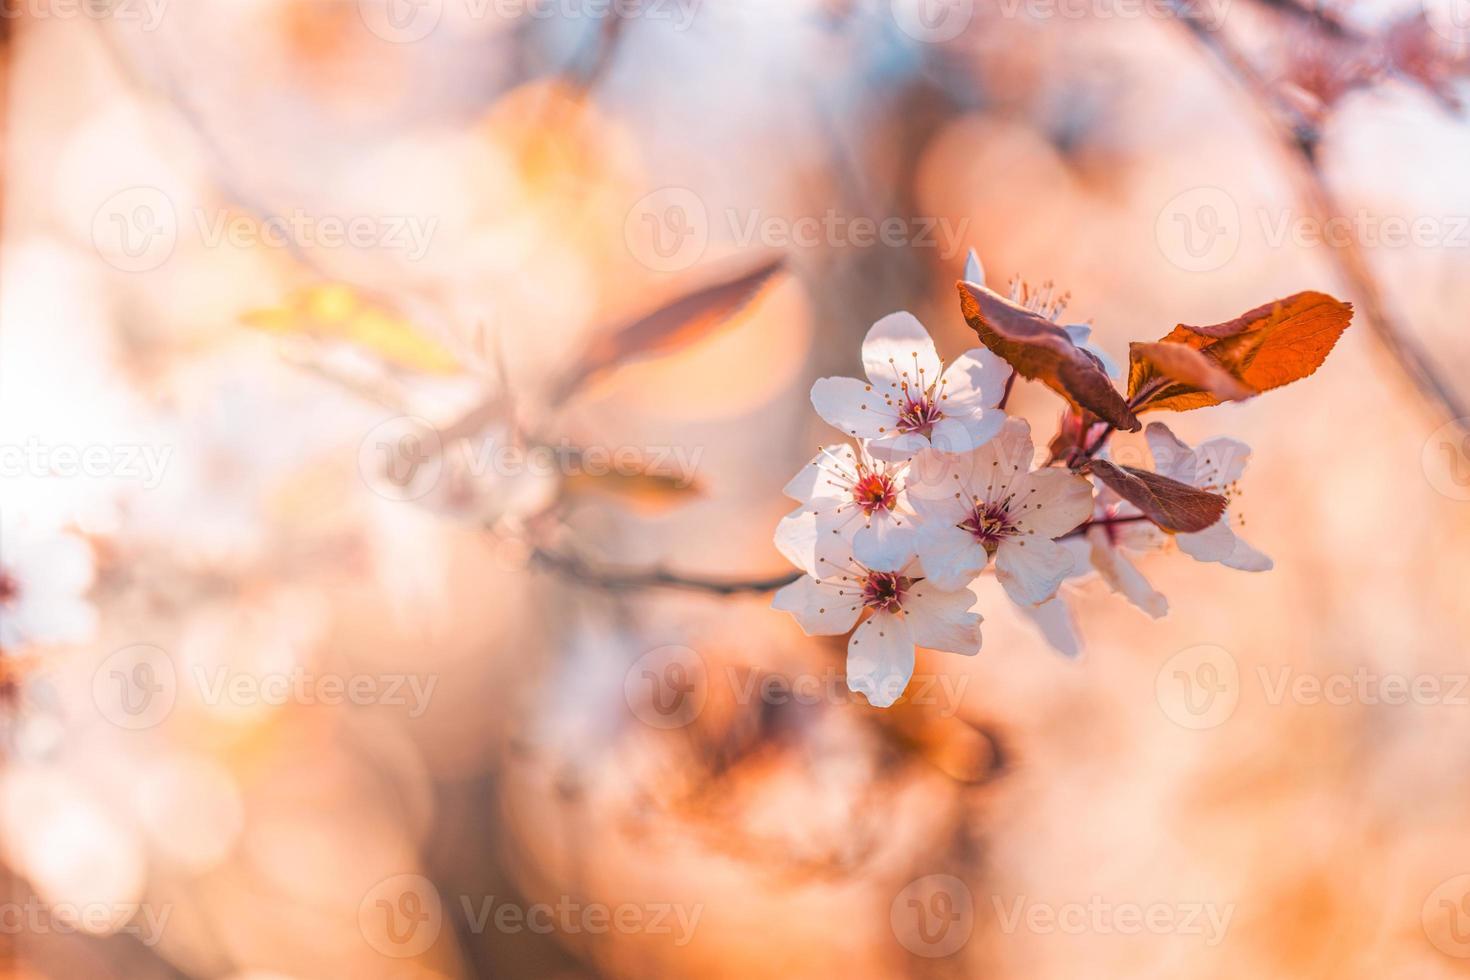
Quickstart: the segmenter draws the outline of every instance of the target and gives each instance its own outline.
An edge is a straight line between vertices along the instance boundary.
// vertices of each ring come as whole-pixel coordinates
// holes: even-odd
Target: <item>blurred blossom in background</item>
[[[1470,9],[1451,0],[1200,0],[6,0],[3,7],[4,167],[0,283],[0,965],[5,977],[321,977],[1460,976],[1470,971],[1470,611],[1463,584],[1470,571],[1470,184]],[[1360,318],[1316,377],[1269,398],[1170,419],[1190,445],[1228,433],[1255,449],[1233,508],[1276,569],[1245,576],[1171,552],[1139,565],[1169,596],[1170,615],[1155,622],[1096,582],[1067,587],[1086,653],[1068,661],[984,580],[985,647],[971,659],[921,650],[907,698],[884,711],[847,692],[843,640],[806,638],[760,587],[721,596],[681,580],[779,582],[789,570],[771,543],[786,481],[832,434],[809,409],[816,377],[854,374],[868,325],[895,309],[918,315],[947,359],[975,345],[953,290],[972,248],[992,281],[1053,281],[1111,361],[1180,323],[1217,323],[1276,297],[1314,288],[1354,302]],[[1060,404],[1040,386],[1018,385],[1008,409],[1050,433]],[[1137,460],[1143,439],[1123,435],[1114,455]]]

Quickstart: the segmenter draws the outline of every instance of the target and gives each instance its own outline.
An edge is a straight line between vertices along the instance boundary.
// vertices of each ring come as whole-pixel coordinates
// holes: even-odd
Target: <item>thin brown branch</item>
[[[1211,31],[1181,8],[1181,0],[1171,0],[1169,8],[1176,18],[1250,96],[1275,135],[1282,152],[1293,164],[1304,205],[1324,222],[1343,213],[1318,160],[1319,130],[1280,95],[1222,30]],[[1354,233],[1343,246],[1329,249],[1340,275],[1353,290],[1372,334],[1424,398],[1436,404],[1442,413],[1455,420],[1470,417],[1470,407],[1427,348],[1409,332],[1390,307],[1359,240]]]
[[[798,570],[764,578],[747,579],[713,578],[674,572],[662,569],[634,569],[597,566],[577,556],[537,547],[531,554],[531,563],[579,584],[611,591],[640,591],[660,589],[688,591],[724,596],[772,592],[799,579],[803,573]]]
[[[1146,515],[1139,514],[1130,516],[1101,518],[1087,521],[1058,538],[1058,540],[1083,535],[1090,529],[1094,527],[1104,527],[1150,520]]]

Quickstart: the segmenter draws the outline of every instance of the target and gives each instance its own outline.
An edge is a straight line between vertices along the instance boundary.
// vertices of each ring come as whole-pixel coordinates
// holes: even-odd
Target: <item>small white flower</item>
[[[848,646],[847,681],[849,689],[866,697],[876,707],[889,707],[902,693],[913,674],[916,646],[968,655],[977,654],[981,645],[980,614],[969,612],[975,597],[968,589],[946,590],[921,577],[917,565],[912,563],[899,572],[877,572],[862,565],[848,554],[844,560],[824,561],[818,575],[808,575],[781,589],[773,599],[772,608],[790,612],[807,635],[839,635],[853,630]]]
[[[803,504],[777,526],[777,547],[802,569],[814,571],[818,557],[840,558],[845,547],[866,567],[880,571],[898,571],[914,557],[917,516],[908,500],[906,480],[910,465],[908,461],[890,463],[874,459],[864,447],[837,444],[825,447],[785,486],[784,493]]]
[[[85,596],[94,578],[93,558],[88,544],[70,533],[7,523],[0,532],[0,651],[8,653],[33,645],[84,642],[92,637],[96,628],[96,611]]]
[[[1146,519],[1139,510],[1106,488],[1099,489],[1097,508],[1086,533],[1087,561],[1111,587],[1153,617],[1160,618],[1169,610],[1166,598],[1154,589],[1129,559],[1129,553],[1143,553],[1165,548],[1171,536]],[[1153,455],[1155,471],[1179,482],[1225,496],[1229,502],[1238,496],[1237,486],[1251,451],[1244,443],[1228,438],[1211,439],[1194,450],[1177,438],[1164,424],[1151,423],[1144,432]],[[1271,569],[1273,561],[1238,537],[1232,528],[1229,506],[1219,521],[1202,531],[1171,535],[1182,551],[1201,561],[1216,561],[1239,570],[1262,571]]]
[[[960,453],[979,447],[995,436],[1006,418],[997,407],[1012,369],[986,349],[974,349],[960,356],[945,370],[931,338],[920,322],[908,312],[893,313],[873,324],[861,348],[867,382],[852,378],[822,378],[814,384],[810,397],[820,417],[846,434],[867,440],[873,457],[888,460],[905,460],[931,447],[945,452]]]
[[[1247,571],[1266,571],[1273,567],[1272,560],[1239,538],[1232,528],[1229,506],[1239,495],[1238,484],[1250,455],[1251,449],[1242,442],[1228,438],[1213,438],[1193,449],[1179,439],[1162,423],[1152,423],[1147,427],[1145,435],[1154,459],[1155,470],[1162,475],[1197,488],[1222,495],[1227,499],[1227,509],[1219,521],[1202,531],[1175,534],[1174,538],[1182,551],[1202,562],[1218,562],[1232,568]]]
[[[949,478],[935,484],[927,482],[912,489],[913,500],[924,520],[918,534],[918,551],[925,574],[942,588],[958,588],[979,575],[994,555],[998,578],[1012,599],[1023,606],[1035,605],[1051,598],[1074,565],[1069,549],[1055,539],[1076,528],[1092,511],[1092,486],[1085,478],[1058,468],[1031,471],[1034,453],[1027,422],[1011,418],[996,439],[972,453],[951,458]]]

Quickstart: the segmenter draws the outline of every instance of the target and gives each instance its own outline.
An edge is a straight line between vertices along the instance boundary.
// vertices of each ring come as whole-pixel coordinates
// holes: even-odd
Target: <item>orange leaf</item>
[[[1180,411],[1231,401],[1245,400],[1258,392],[1231,374],[1208,354],[1185,344],[1162,342],[1130,344],[1129,395],[1135,411],[1169,409]]]
[[[963,316],[986,347],[1006,361],[1023,377],[1041,381],[1068,400],[1075,408],[1086,409],[1121,430],[1134,431],[1142,427],[1095,356],[1076,346],[1066,332],[1046,318],[1017,305],[986,288],[972,283],[958,282]]]
[[[645,316],[602,332],[594,338],[578,363],[568,372],[556,389],[560,400],[596,376],[629,361],[671,352],[703,338],[753,299],[783,265],[783,260],[778,258],[765,262],[753,269],[687,294]]]
[[[1179,325],[1157,345],[1175,345],[1202,353],[1213,363],[1254,391],[1263,392],[1307,377],[1319,368],[1351,321],[1352,307],[1325,294],[1307,291],[1258,307],[1233,320],[1210,326]],[[1149,407],[1183,410],[1217,404],[1224,399],[1218,390],[1163,387],[1143,403]],[[1136,374],[1136,362],[1130,372],[1130,398],[1146,397],[1143,386],[1150,378]]]

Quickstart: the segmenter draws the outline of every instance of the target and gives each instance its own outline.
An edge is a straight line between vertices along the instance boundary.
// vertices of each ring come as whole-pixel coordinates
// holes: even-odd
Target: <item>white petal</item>
[[[917,524],[911,517],[887,511],[880,511],[870,515],[865,523],[854,521],[859,525],[853,537],[852,546],[854,557],[867,568],[877,571],[894,572],[901,570],[915,555]]]
[[[1014,498],[1008,510],[1024,533],[1035,532],[1035,536],[1054,539],[1074,529],[1093,514],[1093,486],[1086,478],[1060,469],[1045,469],[1030,473],[1013,484]]]
[[[1195,485],[1196,466],[1194,450],[1177,438],[1165,424],[1155,422],[1147,426],[1145,436],[1154,460],[1154,468],[1159,474],[1189,485]]]
[[[810,575],[817,575],[816,546],[818,534],[816,513],[808,506],[803,506],[783,517],[778,523],[774,537],[774,543],[778,551],[790,562]]]
[[[914,646],[906,624],[898,615],[880,611],[863,622],[853,634],[848,644],[847,681],[850,691],[863,694],[874,707],[888,707],[901,696],[912,676],[915,656]]]
[[[951,590],[963,588],[983,571],[989,559],[984,547],[969,533],[949,523],[934,521],[922,524],[917,535],[916,544],[920,563],[925,575],[937,588]]]
[[[1236,537],[1229,523],[1229,516],[1227,515],[1202,531],[1176,534],[1175,539],[1182,551],[1199,561],[1206,562],[1218,562],[1230,557],[1236,546]]]
[[[933,450],[914,455],[905,473],[905,490],[911,498],[928,500],[953,499],[963,488],[962,478],[970,473],[973,467],[967,458]]]
[[[978,285],[984,285],[985,277],[983,266],[973,247],[968,253],[963,275],[964,281]]]
[[[932,339],[918,319],[908,312],[896,312],[877,321],[869,331],[862,346],[862,357],[866,373],[875,388],[895,398],[905,388],[922,391],[940,379],[942,365]]]
[[[981,644],[981,615],[970,611],[976,597],[967,589],[948,591],[940,589],[934,582],[928,580],[915,584],[903,601],[903,610],[913,643],[927,648],[967,655],[978,654]]]
[[[997,551],[996,558],[997,577],[1012,600],[1022,605],[1033,605],[1051,598],[1072,569],[1074,560],[1067,548],[1055,542],[1038,537],[1025,538],[1013,538],[1003,541]]]
[[[1075,324],[1062,327],[1064,331],[1075,346],[1080,347],[1085,347],[1090,339],[1092,329],[1089,324]]]
[[[875,459],[886,462],[902,462],[930,449],[931,445],[928,438],[919,433],[899,433],[889,425],[888,431],[869,441],[866,449]]]
[[[1239,570],[1254,572],[1269,571],[1274,567],[1274,562],[1270,557],[1259,551],[1237,536],[1234,550],[1230,556],[1222,561],[1225,566]]]
[[[863,382],[853,378],[831,377],[816,381],[811,391],[811,400],[819,416],[842,432],[861,438],[878,438],[886,432],[893,432],[897,422],[897,412],[889,408],[880,395]]]
[[[809,576],[804,577],[778,591],[772,600],[772,608],[792,613],[801,628],[808,636],[829,635],[840,635],[851,629],[859,614],[861,605],[855,589],[847,588],[847,594],[841,594],[837,585],[817,581]]]
[[[1109,544],[1100,530],[1092,536],[1091,562],[1106,582],[1116,591],[1121,593],[1135,605],[1154,618],[1160,618],[1166,614],[1168,607],[1167,599],[1155,590],[1119,550]]]
[[[844,496],[855,479],[857,454],[849,444],[835,444],[823,447],[813,459],[801,469],[783,489],[784,495],[803,503],[816,497]]]
[[[961,473],[960,483],[964,484],[964,492],[987,502],[998,502],[1008,495],[1013,484],[1030,471],[1035,456],[1028,423],[1021,418],[1009,418],[998,436],[973,453],[959,458],[962,462],[968,460],[969,470],[967,474]]]
[[[945,395],[940,407],[948,414],[959,414],[958,406],[991,408],[997,405],[1004,392],[1006,383],[1012,373],[1012,368],[988,349],[980,348],[965,352],[945,370],[940,391]]]
[[[1201,444],[1196,451],[1196,486],[1220,489],[1240,479],[1251,454],[1250,446],[1238,440],[1222,437],[1209,440]]]
[[[1038,605],[1023,605],[1018,607],[1040,630],[1047,641],[1055,650],[1067,657],[1075,658],[1081,653],[1081,643],[1068,603],[1059,595]]]
[[[998,435],[1006,423],[1007,417],[1001,410],[992,408],[977,413],[958,416],[947,416],[934,425],[930,441],[936,451],[951,454],[959,454],[972,451],[986,444]]]

